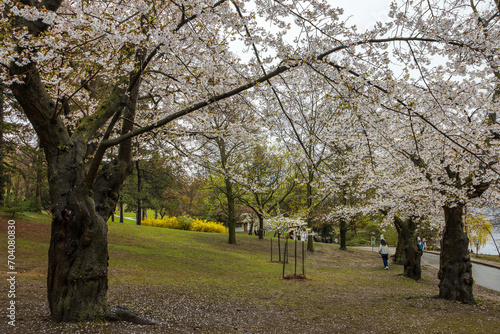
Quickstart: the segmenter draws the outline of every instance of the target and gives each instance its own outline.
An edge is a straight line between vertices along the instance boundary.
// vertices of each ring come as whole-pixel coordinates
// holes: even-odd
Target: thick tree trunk
[[[405,260],[404,245],[404,240],[400,226],[398,225],[396,221],[395,220],[394,224],[398,234],[398,239],[396,247],[396,250],[394,255],[393,262],[400,265],[403,265]]]
[[[34,62],[20,68],[12,62],[11,71],[25,75],[24,83],[19,84],[15,83],[10,87],[36,132],[46,155],[52,214],[51,239],[49,249],[47,288],[49,305],[52,319],[56,321],[74,322],[95,319],[102,316],[106,308],[107,276],[108,253],[107,248],[107,227],[106,222],[116,204],[120,187],[130,170],[129,160],[122,158],[104,165],[95,175],[89,172],[89,166],[93,160],[87,159],[95,152],[88,141],[93,128],[91,121],[82,123],[75,133],[71,134],[57,113],[57,105],[45,91]],[[111,102],[110,109],[100,109],[99,115],[105,119],[115,113],[114,102],[121,101],[123,94],[114,94],[110,96]],[[100,158],[96,158],[94,167],[101,164]],[[89,177],[89,173],[95,177]]]
[[[82,164],[86,149],[85,145],[76,142],[72,142],[66,146],[47,153],[48,159],[49,182],[53,216],[49,251],[48,280],[47,278],[49,306],[53,320],[58,321],[72,322],[93,319],[103,314],[106,308],[107,276],[108,255],[107,246],[107,227],[106,222],[96,211],[92,193],[86,186]]]
[[[121,115],[124,119],[122,134],[132,130],[141,79],[135,80],[136,74],[131,72],[130,81],[133,85],[127,96],[118,84],[110,96],[106,97],[92,115],[81,119],[76,129],[68,130],[61,117],[59,102],[50,97],[41,79],[35,61],[22,66],[12,62],[9,67],[12,74],[22,75],[23,83],[12,83],[11,89],[36,132],[46,156],[50,196],[53,216],[49,250],[47,288],[51,317],[56,321],[74,322],[93,319],[103,316],[106,309],[107,275],[108,254],[107,247],[107,226],[106,222],[116,205],[120,187],[125,179],[130,173],[131,139],[120,143],[118,158],[102,166],[102,161],[106,148],[101,146],[95,152],[95,146],[91,142],[101,130],[105,129],[105,124],[111,119],[111,127]],[[30,32],[36,35],[48,26],[39,21],[38,24],[28,26]],[[47,4],[46,10],[56,11],[62,1],[54,1]],[[142,62],[145,55],[138,52],[138,64]],[[123,108],[127,112],[122,115]]]
[[[108,252],[107,247],[107,226],[104,219],[97,213],[92,191],[88,187],[85,176],[85,162],[87,155],[87,143],[77,138],[71,138],[65,125],[59,117],[53,117],[55,104],[48,95],[44,88],[34,63],[30,63],[22,68],[12,64],[11,71],[25,74],[25,82],[21,84],[13,84],[11,88],[26,115],[36,131],[46,155],[50,196],[52,207],[52,216],[51,237],[49,249],[47,287],[49,305],[52,318],[57,321],[71,322],[94,319],[104,313],[106,306]]]
[[[345,219],[341,219],[340,222],[340,249],[343,250],[347,250],[346,243],[346,235],[348,228]]]
[[[438,277],[440,281],[439,286],[439,297],[445,299],[459,301],[465,303],[475,303],[472,289],[474,282],[472,275],[472,267],[468,248],[469,242],[468,238],[464,231],[464,227],[462,218],[463,212],[463,204],[457,202],[454,206],[443,206],[445,219],[445,226],[443,235],[440,259],[440,267]]]
[[[415,221],[411,218],[404,220],[400,219],[399,217],[395,216],[395,223],[398,227],[398,231],[401,231],[401,236],[403,240],[404,248],[404,271],[403,275],[409,278],[417,280],[421,279],[421,253],[417,245],[417,240],[415,234],[416,226]]]

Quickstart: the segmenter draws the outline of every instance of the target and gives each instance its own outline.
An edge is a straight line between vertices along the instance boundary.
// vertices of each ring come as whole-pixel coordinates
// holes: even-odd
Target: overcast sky
[[[378,20],[382,22],[387,21],[388,17],[389,8],[391,1],[389,0],[326,0],[334,7],[344,8],[344,13],[342,17],[343,20],[347,20],[347,25],[356,25],[359,32],[362,32],[373,27]],[[243,59],[248,59],[253,56],[253,52],[251,49],[244,47],[242,43],[238,42],[232,45],[231,48]],[[292,29],[289,36],[292,36],[294,29]],[[263,23],[264,28],[267,23]],[[293,36],[289,38],[292,40]]]
[[[359,31],[363,31],[373,26],[378,21],[386,21],[388,16],[387,15],[391,1],[389,0],[328,0],[333,7],[339,7],[344,9],[344,17],[346,18],[350,16],[348,23],[358,25]]]

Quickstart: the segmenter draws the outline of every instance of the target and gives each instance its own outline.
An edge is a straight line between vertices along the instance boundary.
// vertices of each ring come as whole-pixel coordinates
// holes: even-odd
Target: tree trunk
[[[398,234],[398,239],[395,254],[393,259],[394,263],[401,265],[404,265],[405,261],[404,244],[404,239],[402,233],[401,228],[398,223],[395,218],[395,220],[394,224]]]
[[[227,199],[228,227],[229,241],[228,239],[229,244],[236,244],[236,233],[235,228],[236,228],[235,205],[235,196],[233,192],[233,184],[229,176],[225,176],[224,180],[225,184],[225,194]],[[221,163],[223,170],[227,171],[228,156],[226,150],[226,144],[223,138],[217,137],[216,141],[219,148]]]
[[[46,155],[49,187],[52,210],[51,238],[49,247],[47,287],[49,304],[52,320],[70,322],[94,319],[104,313],[106,306],[108,250],[107,246],[107,226],[105,220],[97,213],[91,189],[87,186],[84,162],[87,156],[87,143],[79,138],[71,138],[66,127],[59,117],[53,117],[55,104],[48,95],[41,81],[34,63],[30,63],[21,68],[12,63],[11,70],[15,73],[25,74],[25,83],[14,83],[11,88],[26,115],[37,133]]]
[[[229,240],[229,244],[236,244],[236,234],[235,229],[236,225],[235,212],[235,199],[233,193],[233,186],[231,181],[229,178],[225,178],[226,192],[227,199],[228,203],[228,220]]]
[[[108,255],[107,244],[107,227],[106,222],[96,211],[92,193],[86,186],[82,164],[86,151],[86,145],[75,141],[71,141],[66,146],[47,151],[48,171],[53,216],[48,261],[48,297],[52,320],[59,321],[72,322],[93,319],[103,314],[106,308],[107,276]]]
[[[492,232],[492,229],[490,229],[489,232],[491,238],[496,248],[499,255],[500,258],[500,250],[495,240],[495,237]]]
[[[308,211],[307,216],[307,228],[312,229],[313,222],[312,215],[312,186],[311,184],[314,177],[314,175],[312,171],[310,169],[309,173],[309,177],[308,182],[306,188],[306,203]],[[311,252],[314,252],[314,242],[313,238],[309,238],[308,241],[307,246],[307,250]]]
[[[395,216],[395,224],[399,227],[398,231],[401,230],[401,235],[403,240],[405,257],[404,264],[404,271],[403,275],[409,278],[417,280],[421,279],[421,256],[422,254],[417,245],[417,240],[415,234],[416,226],[415,221],[411,218],[404,220],[400,219],[399,217]]]
[[[262,214],[258,214],[259,224],[258,238],[260,239],[264,239],[264,216]]]
[[[248,231],[248,235],[252,235],[253,233],[254,224],[253,219],[250,223],[250,226]]]
[[[0,82],[0,208],[4,206],[5,200],[5,171],[4,164],[5,148],[3,135],[4,129],[4,101],[3,86]]]
[[[440,267],[438,277],[440,281],[439,286],[439,297],[445,299],[459,301],[465,303],[475,303],[472,289],[474,282],[472,275],[472,267],[468,247],[469,243],[467,235],[464,233],[463,214],[463,204],[457,202],[455,206],[447,205],[443,206],[445,219],[445,226],[443,235],[440,259]]]
[[[120,195],[120,214],[119,221],[120,223],[124,223],[124,212],[123,201]]]
[[[103,98],[100,105],[91,116],[82,118],[76,128],[70,131],[63,122],[58,104],[49,95],[40,77],[36,63],[33,61],[21,66],[12,61],[10,65],[12,75],[22,75],[23,83],[13,82],[11,89],[37,134],[46,157],[52,214],[51,237],[49,249],[47,287],[49,305],[52,319],[56,321],[72,322],[95,319],[104,315],[106,308],[108,250],[107,245],[107,220],[116,206],[121,185],[131,171],[131,139],[122,142],[119,147],[118,159],[102,165],[102,159],[107,147],[96,147],[91,141],[95,134],[104,128],[105,123],[111,120],[111,127],[122,115],[124,120],[122,128],[122,135],[130,131],[133,127],[139,89],[141,79],[136,80],[135,72],[130,75],[131,90],[127,92],[118,83],[109,96]],[[46,7],[54,12],[62,2],[57,0]],[[144,58],[145,54],[138,52],[136,56]],[[39,25],[37,29],[44,30],[47,26]],[[138,64],[142,63],[142,59],[137,59]]]
[[[136,225],[141,225],[141,206],[140,206],[141,204],[139,198],[137,201],[136,218]]]
[[[34,209],[37,213],[42,211],[42,194],[43,172],[42,168],[43,155],[42,157],[43,152],[39,149],[38,148],[35,152],[35,158],[36,174],[35,197]]]
[[[141,177],[139,165],[139,161],[136,161],[137,179],[137,197],[136,202],[137,206],[136,217],[136,225],[141,225],[142,216],[141,213],[141,208],[142,210],[141,203]]]
[[[345,219],[341,219],[340,222],[340,249],[343,250],[347,250],[346,243],[346,235],[348,228]]]

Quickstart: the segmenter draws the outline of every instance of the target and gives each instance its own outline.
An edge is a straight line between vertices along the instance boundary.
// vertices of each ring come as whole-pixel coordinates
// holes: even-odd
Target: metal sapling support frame
[[[288,226],[287,227],[288,235],[285,242],[284,251],[284,257],[282,274],[282,278],[306,278],[305,273],[305,242],[307,242],[310,233],[310,229],[307,229],[305,223],[300,223]],[[292,235],[294,242],[294,275],[285,275],[286,271],[286,264],[288,259],[289,253],[289,241],[291,238]],[[298,260],[297,262],[298,244],[299,239],[301,241],[302,251],[302,274],[297,274]]]
[[[278,248],[278,261],[276,261],[280,263],[282,262],[281,255],[281,240],[282,228],[276,228],[274,234],[278,236],[277,237],[278,241],[277,240]],[[270,261],[273,262],[273,236],[271,236],[270,241],[270,252],[271,256]]]

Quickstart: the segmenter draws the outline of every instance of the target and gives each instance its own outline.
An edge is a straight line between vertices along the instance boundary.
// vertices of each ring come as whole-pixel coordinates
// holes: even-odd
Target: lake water
[[[486,254],[494,255],[498,255],[499,254],[496,248],[494,242],[491,240],[491,236],[490,238],[487,243],[487,244],[480,248],[479,249],[479,253]],[[498,225],[493,227],[493,235],[496,241],[497,246],[500,248],[500,226]]]

